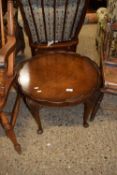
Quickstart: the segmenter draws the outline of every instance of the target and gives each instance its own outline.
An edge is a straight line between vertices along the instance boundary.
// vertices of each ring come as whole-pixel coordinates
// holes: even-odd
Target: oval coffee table
[[[42,134],[42,128],[39,116],[39,111],[40,107],[45,105],[54,106],[64,106],[82,103],[84,103],[84,112],[83,123],[84,127],[89,127],[87,122],[89,114],[95,115],[97,106],[97,102],[100,97],[100,75],[99,70],[96,64],[87,57],[81,56],[75,53],[57,52],[51,52],[44,54],[36,56],[28,60],[21,63],[17,70],[16,82],[17,86],[18,94],[21,94],[26,104],[36,121],[38,125],[38,132]],[[19,102],[19,98],[17,98],[14,109],[14,114],[12,120],[12,124],[15,125]],[[94,118],[94,116],[91,117]]]

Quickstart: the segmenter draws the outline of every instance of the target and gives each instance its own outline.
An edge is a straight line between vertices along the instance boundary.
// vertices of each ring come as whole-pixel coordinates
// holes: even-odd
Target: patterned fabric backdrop
[[[23,5],[24,10],[29,26],[32,37],[34,43],[38,42],[38,38],[39,35],[39,39],[41,43],[46,42],[44,24],[43,13],[42,15],[41,1],[39,0],[30,0],[30,1],[32,8],[37,29],[37,31],[35,29],[34,21],[32,16],[31,9],[29,5],[29,1],[27,0],[21,0],[21,2]],[[76,31],[77,25],[82,14],[82,11],[84,7],[86,0],[68,0],[68,3],[66,11],[65,25],[64,36],[63,40],[65,41],[69,40],[73,38]],[[44,8],[45,18],[47,33],[47,38],[48,42],[52,42],[53,41],[54,31],[54,8],[54,0],[43,0],[44,4]],[[65,5],[66,1],[64,0],[57,0],[56,3],[56,8],[55,14],[56,18],[55,37],[56,42],[57,42],[61,41],[63,29],[64,20],[65,10]],[[72,33],[70,33],[74,21],[74,17],[76,16],[76,21],[75,19],[74,27]],[[79,3],[78,11],[76,15],[75,13],[77,8],[77,4]],[[37,32],[38,34],[38,36],[37,37]]]

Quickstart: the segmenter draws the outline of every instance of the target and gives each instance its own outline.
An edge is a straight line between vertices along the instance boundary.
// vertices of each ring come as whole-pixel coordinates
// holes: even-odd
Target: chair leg
[[[40,106],[40,105],[32,100],[31,100],[27,98],[26,97],[25,102],[28,108],[35,120],[38,126],[37,134],[38,132],[38,134],[42,134],[43,132],[43,130],[40,118],[39,114]]]
[[[87,100],[84,104],[84,110],[83,121],[83,125],[85,128],[89,127],[89,125],[87,121],[88,121],[88,118],[92,110],[92,104],[90,100]]]
[[[99,92],[96,94],[95,104],[91,114],[90,121],[93,121],[95,118],[95,116],[100,106],[100,104],[103,98],[104,94],[105,93]]]
[[[21,147],[19,143],[17,141],[16,136],[11,125],[10,124],[8,119],[5,113],[1,112],[0,115],[0,117],[2,125],[6,131],[6,134],[7,136],[11,141],[14,145],[15,150],[20,154],[21,152]]]
[[[14,127],[15,126],[18,115],[20,104],[20,96],[18,93],[17,95],[14,107],[12,112],[10,124],[12,125],[13,129]]]

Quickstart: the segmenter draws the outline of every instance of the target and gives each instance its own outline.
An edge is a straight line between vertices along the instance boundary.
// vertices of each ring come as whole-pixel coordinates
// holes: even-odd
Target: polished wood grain
[[[96,67],[88,58],[80,56],[76,54],[70,53],[56,53],[58,52],[54,53],[44,54],[40,56],[36,56],[32,59],[30,61],[26,61],[21,67],[18,73],[18,78],[17,76],[18,83],[24,93],[25,93],[38,101],[45,100],[43,101],[60,102],[65,102],[74,101],[78,100],[79,102],[83,100],[87,96],[84,94],[89,94],[93,93],[98,86],[99,78],[99,74],[95,67]],[[86,76],[88,75],[94,75],[92,76]]]

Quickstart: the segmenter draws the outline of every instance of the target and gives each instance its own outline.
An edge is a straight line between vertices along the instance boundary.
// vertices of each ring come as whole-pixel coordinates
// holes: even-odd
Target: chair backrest
[[[53,44],[74,40],[77,40],[77,37],[84,20],[88,0],[32,0],[18,0],[20,6],[24,21],[24,23],[27,33],[29,37],[30,45],[43,44],[47,44],[48,47]]]

